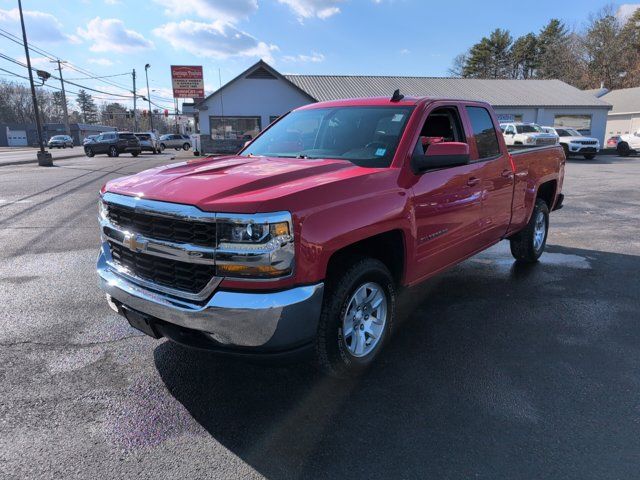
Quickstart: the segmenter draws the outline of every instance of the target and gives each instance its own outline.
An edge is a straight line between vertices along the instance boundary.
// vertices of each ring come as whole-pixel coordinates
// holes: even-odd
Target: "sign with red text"
[[[206,95],[204,93],[203,70],[202,66],[180,66],[172,65],[171,70],[173,94],[174,98],[202,98]]]

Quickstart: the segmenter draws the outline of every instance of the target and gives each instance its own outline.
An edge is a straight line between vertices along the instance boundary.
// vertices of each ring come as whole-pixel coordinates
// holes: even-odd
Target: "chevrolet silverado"
[[[191,347],[240,356],[277,358],[307,355],[324,371],[335,376],[356,375],[372,363],[388,341],[396,323],[397,291],[414,285],[507,238],[517,262],[536,262],[545,249],[550,212],[561,207],[565,155],[559,145],[508,152],[493,109],[484,102],[434,98],[408,98],[397,92],[390,98],[362,98],[305,105],[281,117],[235,155],[193,160],[159,167],[106,183],[100,192],[99,215],[102,243],[97,264],[99,283],[110,305],[136,328],[155,338],[163,337]]]

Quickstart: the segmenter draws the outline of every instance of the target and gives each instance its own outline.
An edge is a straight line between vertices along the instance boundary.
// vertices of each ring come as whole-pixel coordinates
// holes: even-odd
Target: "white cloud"
[[[402,55],[406,55],[410,53],[410,50],[406,48],[404,48],[400,50],[400,54]]]
[[[220,22],[206,23],[184,20],[180,22],[171,22],[152,30],[155,35],[166,40],[177,50],[184,50],[196,56],[222,59],[232,57],[259,57],[272,62],[272,53],[278,49],[275,45],[269,45],[256,39],[256,38],[228,23]]]
[[[88,62],[94,64],[102,66],[106,66],[106,67],[115,65],[114,64],[114,62],[108,59],[104,58],[93,58],[93,57],[88,59]]]
[[[325,19],[341,12],[338,6],[344,0],[278,0],[279,2],[288,6],[294,11],[300,21],[305,19],[316,18]]]
[[[325,57],[322,53],[312,52],[309,55],[301,54],[293,56],[291,55],[282,56],[282,60],[286,62],[305,63],[319,63],[325,61]]]
[[[106,5],[118,5],[122,3],[121,0],[104,0]]]
[[[28,10],[24,10],[25,24],[29,35],[29,39],[35,42],[58,43],[71,41],[75,43],[77,40],[74,36],[68,35],[63,32],[63,26],[59,20],[53,15],[39,11]],[[0,9],[0,27],[13,33],[21,36],[19,10],[16,8],[9,10],[4,10]]]
[[[616,13],[616,17],[622,22],[626,22],[637,9],[640,8],[640,4],[621,4]]]
[[[240,19],[248,17],[251,14],[256,12],[258,8],[258,4],[257,0],[156,0],[156,2],[166,7],[165,14],[175,18],[177,16],[187,16],[191,18],[201,18],[216,21],[220,21],[228,23],[234,23]]]
[[[30,55],[30,60],[32,67],[34,67],[43,70],[47,70],[50,74],[55,69],[57,69],[57,64],[51,63],[47,57],[35,57],[32,55]],[[16,59],[25,64],[26,64],[26,56],[21,56]]]
[[[86,29],[78,28],[77,32],[80,37],[93,43],[89,50],[96,52],[109,52],[113,51],[123,53],[139,50],[149,49],[154,47],[153,43],[145,38],[142,34],[130,29],[127,29],[122,21],[114,18],[104,19],[97,17],[88,22]]]

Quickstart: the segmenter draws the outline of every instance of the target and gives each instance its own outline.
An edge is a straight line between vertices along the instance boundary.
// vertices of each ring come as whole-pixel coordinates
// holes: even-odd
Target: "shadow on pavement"
[[[566,478],[631,478],[637,476],[640,446],[640,332],[639,325],[640,257],[550,246],[538,265],[517,266],[505,251],[491,251],[469,260],[445,274],[402,294],[400,313],[405,320],[375,366],[360,379],[343,382],[323,377],[308,366],[270,367],[223,359],[166,342],[155,348],[155,364],[169,391],[212,437],[267,478]]]

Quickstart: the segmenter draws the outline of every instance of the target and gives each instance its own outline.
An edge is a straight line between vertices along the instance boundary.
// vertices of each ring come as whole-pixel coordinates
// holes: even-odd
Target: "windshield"
[[[289,158],[327,158],[348,160],[357,165],[369,167],[388,167],[391,163],[400,138],[413,107],[345,107],[323,108],[295,111],[282,118],[244,150],[241,155],[265,156]]]
[[[573,129],[557,129],[558,135],[562,137],[573,136],[582,136],[579,132]]]
[[[67,137],[60,135],[56,136],[54,136],[50,139],[53,140],[63,140]]]
[[[135,136],[141,140],[149,140],[151,138],[149,134],[135,134]]]
[[[517,134],[518,133],[538,133],[542,132],[542,130],[539,126],[535,125],[516,125]]]

